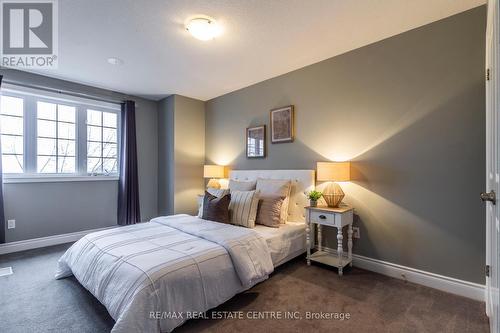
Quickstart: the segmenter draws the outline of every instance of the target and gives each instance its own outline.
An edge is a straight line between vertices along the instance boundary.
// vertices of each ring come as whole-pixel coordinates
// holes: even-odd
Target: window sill
[[[93,181],[115,181],[119,180],[119,176],[115,175],[109,176],[103,175],[95,176],[67,175],[59,175],[55,176],[49,175],[25,175],[21,176],[13,175],[3,175],[3,184],[22,183],[41,183],[64,182],[70,182]]]

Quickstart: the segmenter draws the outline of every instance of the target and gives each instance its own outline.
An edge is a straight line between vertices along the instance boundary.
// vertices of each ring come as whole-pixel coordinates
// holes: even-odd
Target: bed
[[[276,267],[305,252],[305,240],[304,207],[307,201],[304,193],[314,187],[314,170],[284,170],[262,171],[233,171],[229,176],[236,180],[250,180],[260,178],[293,180],[288,215],[289,222],[277,229],[261,226],[251,229],[204,220],[197,217],[183,214],[154,218],[150,222],[105,230],[87,235],[72,245],[60,259],[56,273],[57,280],[72,275],[104,305],[115,322],[112,332],[170,332],[191,317],[198,315],[225,302],[237,294],[267,279]]]
[[[258,224],[254,229],[257,233],[265,239],[271,258],[273,264],[275,268],[288,261],[306,252],[305,235],[306,224],[302,222],[287,222],[287,224],[283,225],[279,228],[272,228]]]

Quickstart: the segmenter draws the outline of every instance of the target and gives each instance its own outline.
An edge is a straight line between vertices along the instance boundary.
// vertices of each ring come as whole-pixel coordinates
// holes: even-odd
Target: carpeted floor
[[[484,313],[485,304],[355,268],[346,271],[341,279],[334,269],[315,265],[307,267],[304,259],[300,258],[277,269],[270,279],[237,296],[208,314],[210,318],[241,315],[245,319],[226,319],[190,320],[174,332],[366,332],[488,332],[488,320]],[[109,332],[114,323],[103,306],[73,278],[54,280],[53,275],[57,260],[69,245],[57,246],[0,256],[0,267],[12,266],[15,275],[0,277],[0,332]],[[350,314],[350,319],[306,319],[307,312],[320,313],[341,313]],[[283,317],[287,311],[297,319],[251,319],[256,316],[272,316],[272,312]],[[256,313],[250,311],[269,311]]]

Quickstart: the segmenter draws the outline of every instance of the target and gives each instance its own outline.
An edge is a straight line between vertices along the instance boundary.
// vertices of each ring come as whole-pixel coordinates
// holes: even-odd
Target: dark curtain
[[[3,193],[3,174],[2,169],[1,148],[1,144],[0,146],[0,243],[5,243],[5,217],[4,212]],[[4,76],[0,75],[0,87],[1,89],[1,85],[3,77]]]
[[[138,183],[137,151],[136,138],[135,109],[135,101],[127,101],[121,104],[121,136],[120,159],[120,174],[118,194],[118,225],[128,225],[140,222],[139,192]]]

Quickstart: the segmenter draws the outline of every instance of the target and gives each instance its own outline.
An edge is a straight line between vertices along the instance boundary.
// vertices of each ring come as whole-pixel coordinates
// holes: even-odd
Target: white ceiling
[[[168,0],[59,0],[59,69],[36,71],[42,74],[130,94],[156,99],[172,94],[179,94],[203,100],[207,100],[348,51],[484,4],[484,0],[273,0]],[[224,34],[215,40],[204,42],[194,39],[184,28],[184,20],[195,14],[206,14],[223,24]],[[118,57],[124,61],[124,65],[114,66],[107,63],[108,57]]]

